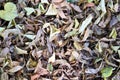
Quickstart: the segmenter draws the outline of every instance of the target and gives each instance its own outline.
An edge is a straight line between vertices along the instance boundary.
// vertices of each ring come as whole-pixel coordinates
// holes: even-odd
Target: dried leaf
[[[72,51],[72,55],[77,61],[79,58],[79,53],[76,51]]]
[[[48,74],[48,73],[47,69],[43,68],[40,60],[39,60],[37,65],[34,71],[34,73],[38,73],[39,75],[39,76]]]
[[[74,47],[78,50],[82,50],[82,47],[78,42],[74,41]]]
[[[78,12],[82,12],[82,11],[79,6],[72,4],[69,5],[74,9],[74,10]]]
[[[67,19],[67,18],[64,13],[60,8],[58,11],[58,15],[63,19]]]
[[[48,9],[48,10],[45,15],[57,15],[58,11],[57,10],[54,6],[53,4],[50,4],[49,8]]]
[[[34,8],[30,7],[26,7],[24,8],[27,12],[28,17],[30,15],[34,12],[35,12]]]
[[[48,0],[41,0],[41,3],[44,3],[49,4]]]
[[[65,36],[65,38],[73,36],[78,34],[77,30],[78,32],[78,30],[75,29],[75,30],[69,32],[65,34],[64,38]]]
[[[62,2],[64,0],[52,0],[53,3],[57,3],[57,4]]]
[[[114,28],[113,28],[109,36],[109,37],[113,37],[111,38],[116,39],[117,35],[116,29]]]
[[[24,36],[28,38],[29,39],[33,40],[34,39],[36,35],[25,34]]]
[[[91,31],[88,27],[86,30],[83,38],[82,41],[86,41],[86,40],[89,36],[89,35],[93,33],[92,30]]]
[[[87,18],[82,22],[82,24],[79,29],[79,33],[83,34],[83,33],[85,29],[91,22],[93,18],[92,14],[89,14]]]
[[[105,0],[101,0],[97,8],[97,9],[102,11],[101,15],[98,17],[94,24],[98,24],[103,16],[106,14],[106,9],[105,4]]]
[[[118,52],[118,50],[120,47],[120,46],[111,46],[114,51],[117,52]]]
[[[28,54],[26,50],[23,50],[19,48],[16,46],[15,45],[15,50],[17,54]]]
[[[96,45],[95,49],[99,52],[101,53],[103,51],[101,45],[100,40]]]
[[[120,14],[118,15],[117,16],[118,21],[120,21]]]
[[[55,53],[53,53],[53,55],[49,58],[48,63],[54,63],[55,61]]]
[[[39,78],[41,76],[39,74],[35,74],[31,76],[31,80],[35,80]]]
[[[96,5],[93,3],[87,3],[86,5],[85,3],[84,9],[86,9],[88,7],[94,7]]]
[[[85,73],[92,74],[94,74],[98,73],[98,69],[88,68],[85,70]]]
[[[114,8],[113,1],[114,0],[109,0],[108,3],[108,5],[113,12],[113,6]]]
[[[10,73],[14,73],[22,69],[24,67],[22,66],[16,66],[9,70]]]
[[[9,80],[8,74],[5,72],[1,74],[0,80]]]
[[[0,27],[0,35],[1,33],[2,32],[6,29],[4,27]]]
[[[75,22],[74,20],[75,24],[75,28],[78,28],[79,24],[78,20],[75,18]]]
[[[57,34],[60,33],[60,30],[56,28],[54,28],[56,27],[52,25],[50,28],[50,36],[49,40],[52,41],[55,39]]]

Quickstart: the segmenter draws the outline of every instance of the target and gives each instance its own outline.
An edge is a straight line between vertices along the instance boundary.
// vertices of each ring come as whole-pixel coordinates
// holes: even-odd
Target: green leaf
[[[117,52],[120,47],[120,46],[111,46],[114,51]]]
[[[116,39],[117,35],[116,29],[114,28],[113,28],[111,33],[110,33],[109,37],[113,37],[111,38]]]
[[[29,16],[31,14],[35,11],[34,8],[28,7],[23,8],[27,11],[27,15]]]
[[[101,70],[102,76],[104,78],[106,78],[112,75],[113,69],[112,67],[106,67]]]
[[[90,3],[95,0],[87,0],[89,4]]]
[[[72,31],[71,31],[65,34],[64,38],[65,36],[65,38],[73,36],[77,34],[78,34],[77,31],[78,30],[74,30]]]
[[[120,14],[118,15],[117,16],[118,21],[120,21]]]
[[[14,18],[18,16],[17,11],[17,9],[15,4],[11,2],[9,2],[5,4],[4,9],[5,10],[0,10],[0,18],[5,19],[3,20],[10,21],[14,19]]]
[[[75,27],[76,29],[79,25],[79,23],[77,19],[75,17]]]
[[[103,59],[101,58],[96,58],[94,63],[97,63]]]
[[[6,29],[4,27],[0,27],[0,33],[4,30]]]
[[[114,8],[113,1],[114,0],[109,0],[108,3],[108,5],[113,12],[113,6]]]
[[[51,73],[53,70],[53,66],[50,62],[47,66],[47,68]]]
[[[11,12],[12,11],[13,12],[17,10],[16,5],[14,3],[10,2],[9,2],[5,4],[4,8],[6,11],[10,11]]]
[[[40,11],[44,13],[45,11],[45,9],[42,3],[39,3],[38,9],[39,7]]]
[[[99,50],[97,51],[101,53],[102,51],[102,49],[100,41],[96,44],[96,48],[95,46],[96,50]]]

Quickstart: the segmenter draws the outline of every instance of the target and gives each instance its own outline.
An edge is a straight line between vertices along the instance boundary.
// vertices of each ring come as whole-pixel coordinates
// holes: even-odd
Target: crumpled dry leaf
[[[24,8],[27,12],[28,17],[30,15],[34,12],[35,12],[34,8],[30,7],[26,7]]]
[[[15,45],[15,50],[17,54],[28,54],[26,50],[23,50],[19,48],[16,46]]]
[[[65,38],[73,36],[78,34],[77,30],[78,31],[79,30],[75,29],[65,34],[64,38],[65,36]]]
[[[36,35],[29,34],[25,34],[23,35],[29,39],[33,40],[34,39]]]
[[[2,33],[0,34],[2,35],[5,40],[11,32],[12,33],[16,35],[23,35],[19,29],[17,28],[15,29],[7,29]]]
[[[49,4],[48,0],[41,0],[41,3],[44,3]]]
[[[96,45],[95,49],[99,52],[101,53],[103,51],[101,45],[100,40]]]
[[[74,43],[73,43],[75,48],[78,50],[82,50],[82,47],[78,42],[74,41]]]
[[[79,6],[72,4],[69,5],[74,9],[74,10],[78,12],[82,12],[82,11]]]
[[[49,58],[48,63],[54,63],[55,61],[55,53],[53,53],[53,55]]]
[[[71,66],[66,60],[62,59],[57,59],[59,60],[56,60],[54,65],[60,64],[62,66],[69,66],[67,67],[71,68]]]
[[[102,11],[101,15],[100,15],[94,23],[94,24],[98,24],[103,16],[106,14],[106,9],[105,4],[105,0],[101,0],[97,8],[97,9]]]
[[[113,49],[116,53],[120,47],[120,46],[111,46],[112,50]]]
[[[77,61],[79,58],[79,53],[76,51],[72,51],[73,58],[74,57]]]
[[[2,48],[0,55],[1,57],[5,57],[10,51],[11,50],[7,47],[3,49]]]
[[[45,75],[49,73],[48,72],[47,69],[43,68],[42,67],[41,61],[39,60],[37,65],[34,71],[35,74],[31,76],[31,80],[33,80],[38,79],[41,75]]]
[[[91,69],[87,69],[86,68],[85,73],[91,74],[95,74],[98,73],[98,69],[89,68]]]
[[[0,80],[9,80],[8,74],[5,72],[1,74]]]
[[[5,29],[4,27],[0,27],[0,36],[2,31],[3,32]]]
[[[51,25],[50,28],[50,35],[49,40],[52,41],[55,39],[57,34],[60,33],[60,29],[57,29],[55,26]]]
[[[85,9],[89,7],[94,7],[95,5],[95,4],[91,2],[92,3],[88,3],[84,5],[84,9]]]
[[[83,38],[82,41],[86,41],[86,40],[89,36],[89,35],[93,33],[93,31],[88,28],[86,30]]]
[[[54,6],[55,5],[51,4],[50,5],[45,15],[57,15],[58,11],[57,10]]]
[[[91,23],[93,18],[92,14],[89,14],[87,18],[82,22],[82,24],[79,29],[79,33],[83,34],[84,31],[87,26]]]
[[[117,36],[117,32],[115,28],[113,28],[109,36],[109,37],[113,37],[111,38],[116,39]]]
[[[79,24],[78,20],[75,18],[74,24],[75,22],[75,28],[78,28]]]
[[[22,66],[16,66],[9,70],[10,73],[14,73],[22,69],[24,67]]]

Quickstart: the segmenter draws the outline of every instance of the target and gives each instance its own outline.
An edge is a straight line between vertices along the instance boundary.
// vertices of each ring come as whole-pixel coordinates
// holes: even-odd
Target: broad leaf
[[[15,4],[11,2],[9,2],[5,4],[4,9],[5,10],[0,10],[0,18],[5,19],[3,20],[10,21],[14,19],[14,18],[18,16],[17,11],[17,9]]]
[[[106,67],[101,70],[102,76],[104,78],[106,78],[112,75],[113,69],[112,67]]]

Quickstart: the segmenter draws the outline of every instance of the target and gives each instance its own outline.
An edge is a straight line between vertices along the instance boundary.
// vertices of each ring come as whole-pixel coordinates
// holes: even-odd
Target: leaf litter
[[[120,13],[119,0],[1,0],[0,3],[0,79],[3,80],[61,80],[119,80],[120,74],[120,34]]]

